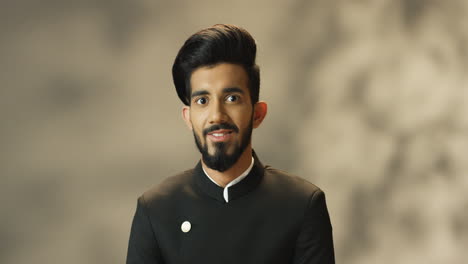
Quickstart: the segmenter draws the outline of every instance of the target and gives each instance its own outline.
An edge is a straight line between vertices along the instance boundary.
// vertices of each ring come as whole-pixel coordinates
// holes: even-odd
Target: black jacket
[[[254,166],[246,178],[229,188],[229,204],[224,201],[222,188],[213,183],[203,172],[200,162],[192,169],[166,179],[160,184],[144,193],[138,200],[136,212],[132,223],[126,264],[180,264],[184,263],[205,264],[215,263],[220,264],[234,263],[239,264],[263,264],[286,263],[329,264],[334,263],[334,253],[332,237],[332,229],[326,205],[324,193],[316,186],[303,179],[261,164],[256,155]],[[180,226],[186,221],[190,222],[190,230],[184,233]]]

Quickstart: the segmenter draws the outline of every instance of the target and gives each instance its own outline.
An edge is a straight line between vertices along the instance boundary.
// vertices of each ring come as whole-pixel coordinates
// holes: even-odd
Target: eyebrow
[[[241,89],[237,87],[228,87],[223,89],[223,93],[237,93],[244,94],[244,91]],[[198,90],[200,91],[196,91],[191,94],[191,98],[198,96],[211,94],[206,90]]]
[[[223,91],[223,93],[237,93],[235,92],[242,94],[244,94],[244,91],[241,89],[237,87],[227,87],[229,88],[224,88]]]
[[[198,90],[200,91],[196,91],[191,94],[191,98],[202,95],[206,95],[210,93],[206,90]]]

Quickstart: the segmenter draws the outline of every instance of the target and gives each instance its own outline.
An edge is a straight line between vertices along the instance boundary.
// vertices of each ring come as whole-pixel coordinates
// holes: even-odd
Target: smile
[[[218,130],[216,131],[215,131],[208,133],[207,138],[214,142],[224,142],[229,140],[232,136],[232,130]]]

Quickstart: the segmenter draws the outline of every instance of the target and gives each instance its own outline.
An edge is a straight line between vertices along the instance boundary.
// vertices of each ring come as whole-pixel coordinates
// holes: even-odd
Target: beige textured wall
[[[468,4],[465,0],[441,0],[267,1],[146,1],[140,0],[74,1],[4,1],[0,10],[0,172],[1,178],[0,263],[124,263],[130,225],[138,195],[167,176],[193,166],[199,158],[192,137],[180,119],[180,107],[171,80],[170,69],[178,49],[189,35],[199,29],[217,23],[232,23],[246,27],[258,41],[262,81],[261,98],[271,103],[269,114],[263,126],[254,132],[254,146],[263,162],[305,177],[325,190],[333,225],[337,263],[429,263],[466,264],[468,243]]]

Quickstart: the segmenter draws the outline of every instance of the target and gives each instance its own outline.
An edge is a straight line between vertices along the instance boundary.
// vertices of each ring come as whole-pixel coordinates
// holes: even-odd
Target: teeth
[[[211,135],[217,136],[215,137],[220,137],[224,135],[223,133],[214,133]]]

